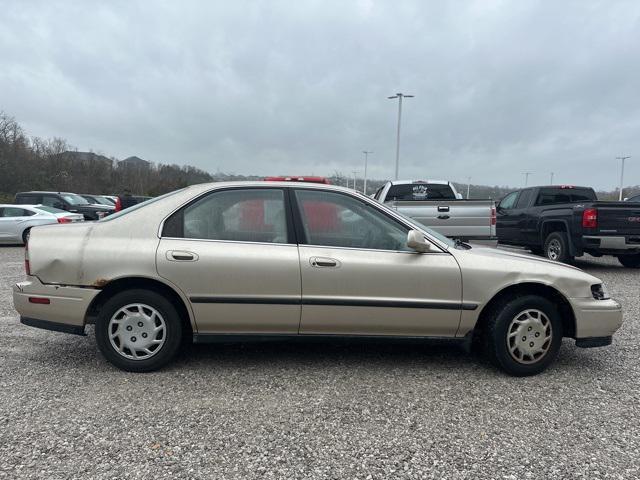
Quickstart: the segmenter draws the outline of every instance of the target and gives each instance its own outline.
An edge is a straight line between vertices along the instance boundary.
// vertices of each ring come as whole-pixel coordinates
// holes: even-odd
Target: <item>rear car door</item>
[[[364,200],[344,193],[300,188],[294,190],[293,200],[297,234],[300,241],[300,269],[302,277],[302,314],[300,334],[398,335],[405,336],[454,336],[458,328],[461,311],[461,276],[458,264],[452,256],[445,252],[419,254],[405,246],[409,228]]]
[[[191,202],[170,216],[164,223],[157,253],[157,268],[159,274],[183,291],[191,303],[199,334],[284,333],[298,333],[301,293],[298,247],[293,239],[292,226],[284,189],[269,187],[215,189]]]

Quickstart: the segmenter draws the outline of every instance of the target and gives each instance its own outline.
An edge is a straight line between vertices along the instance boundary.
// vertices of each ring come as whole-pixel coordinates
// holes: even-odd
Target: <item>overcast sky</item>
[[[394,176],[397,100],[386,99],[398,91],[416,96],[404,102],[400,176],[404,178],[440,178],[494,185],[523,185],[525,171],[534,172],[529,184],[548,183],[551,170],[557,182],[584,184],[611,189],[619,182],[619,155],[633,155],[626,165],[625,184],[640,184],[640,3],[636,1],[419,1],[217,1],[117,2],[0,0],[0,109],[16,117],[30,135],[63,137],[80,150],[92,150],[122,159],[133,154],[152,161],[191,164],[212,172],[217,170],[245,174],[328,174],[363,170],[363,150],[371,150],[369,176],[384,179]]]

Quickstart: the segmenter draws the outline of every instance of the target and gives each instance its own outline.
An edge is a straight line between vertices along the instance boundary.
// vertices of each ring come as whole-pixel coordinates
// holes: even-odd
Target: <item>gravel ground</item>
[[[0,246],[0,478],[66,479],[71,478],[238,478],[374,478],[640,478],[639,333],[640,275],[610,259],[590,259],[578,265],[604,280],[612,295],[624,304],[625,322],[610,348],[579,349],[566,339],[556,364],[544,374],[531,378],[511,378],[481,364],[452,344],[353,343],[272,343],[198,346],[162,372],[134,375],[116,370],[101,359],[92,335],[83,338],[21,326],[11,303],[10,286],[23,276],[22,248]]]

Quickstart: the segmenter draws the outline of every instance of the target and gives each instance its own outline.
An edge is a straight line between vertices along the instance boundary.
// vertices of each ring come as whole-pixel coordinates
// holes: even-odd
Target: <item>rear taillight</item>
[[[28,300],[30,303],[39,304],[46,304],[46,305],[50,304],[50,300],[49,298],[39,297],[29,297]]]
[[[490,221],[492,226],[495,225],[496,225],[496,207],[494,206],[492,207],[491,208],[491,216]]]
[[[598,225],[597,218],[598,220],[597,209],[593,208],[588,208],[583,211],[582,222],[582,228],[597,228]]]
[[[67,217],[59,217],[57,221],[61,224],[67,223],[71,223],[72,221],[73,220]]]
[[[115,211],[117,212],[122,210],[122,205],[121,201],[119,197],[117,197],[115,205]]]
[[[25,244],[25,259],[24,264],[25,262],[25,267],[26,275],[30,276],[31,275],[30,268],[29,256],[28,245],[28,238],[27,241]]]

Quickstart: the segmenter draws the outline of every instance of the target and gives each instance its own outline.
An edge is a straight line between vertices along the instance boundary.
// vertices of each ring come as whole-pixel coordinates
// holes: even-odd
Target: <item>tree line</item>
[[[194,184],[216,181],[257,180],[262,177],[252,175],[238,175],[218,172],[214,175],[192,166],[171,164],[157,164],[142,161],[134,162],[121,161],[92,152],[79,152],[61,138],[44,139],[28,136],[14,118],[0,111],[0,202],[11,202],[16,192],[34,190],[68,191],[78,193],[103,194],[118,194],[127,188],[132,194],[155,196]],[[505,186],[470,185],[470,198],[488,198],[499,199],[515,189]],[[353,187],[353,178],[336,171],[329,179],[333,184]],[[385,181],[370,179],[368,183],[367,194],[373,194]],[[598,197],[603,200],[617,199],[616,191],[598,192]],[[640,192],[640,186],[625,188],[625,196],[631,196]],[[456,189],[466,196],[466,184],[455,183]],[[356,187],[362,192],[363,178],[357,178]],[[289,174],[300,174],[305,172],[285,172]]]

